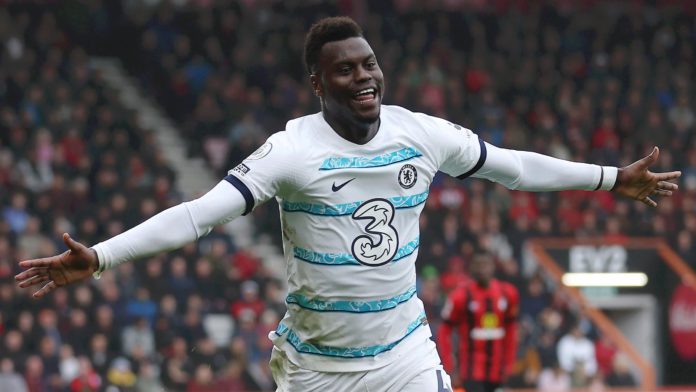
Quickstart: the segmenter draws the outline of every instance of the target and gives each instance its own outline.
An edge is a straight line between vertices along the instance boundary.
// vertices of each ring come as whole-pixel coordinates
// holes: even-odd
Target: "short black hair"
[[[325,43],[342,40],[355,37],[363,37],[363,32],[360,26],[354,20],[349,17],[343,16],[331,17],[324,18],[312,25],[305,38],[304,51],[304,59],[307,72],[311,74],[315,74],[320,52]]]

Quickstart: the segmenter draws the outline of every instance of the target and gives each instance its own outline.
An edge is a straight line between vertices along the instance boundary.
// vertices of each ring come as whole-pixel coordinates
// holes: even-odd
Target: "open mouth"
[[[362,90],[361,90],[354,94],[352,99],[362,104],[374,101],[376,98],[376,89],[374,88],[367,88]]]

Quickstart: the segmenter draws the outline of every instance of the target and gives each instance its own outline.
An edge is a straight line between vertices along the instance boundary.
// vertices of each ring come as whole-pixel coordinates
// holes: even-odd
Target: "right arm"
[[[228,222],[246,212],[249,206],[242,192],[227,181],[222,181],[206,194],[197,199],[185,202],[161,212],[129,230],[97,245],[92,248],[88,248],[72,239],[67,233],[62,236],[69,250],[59,255],[40,259],[20,261],[19,266],[26,270],[15,276],[21,288],[43,285],[33,296],[37,298],[43,296],[57,288],[86,278],[93,274],[96,278],[105,270],[125,262],[165,251],[176,249],[209,233],[214,226]]]
[[[57,288],[86,278],[92,275],[97,278],[103,271],[128,261],[179,248],[209,233],[214,226],[228,222],[237,217],[248,213],[256,206],[283,192],[281,187],[297,183],[299,161],[285,132],[278,132],[270,137],[267,142],[241,164],[229,171],[228,176],[200,198],[171,207],[127,231],[90,248],[73,240],[66,232],[62,237],[69,250],[61,254],[48,258],[20,261],[19,266],[26,270],[15,276],[21,288],[42,285],[33,295],[37,299]]]
[[[98,257],[99,265],[96,275],[119,264],[162,252],[177,249],[188,243],[192,242],[209,233],[214,226],[226,223],[240,216],[245,212],[247,205],[242,193],[229,182],[223,180],[207,193],[199,198],[194,200],[182,203],[163,211],[142,223],[125,232],[98,244],[93,247]]]

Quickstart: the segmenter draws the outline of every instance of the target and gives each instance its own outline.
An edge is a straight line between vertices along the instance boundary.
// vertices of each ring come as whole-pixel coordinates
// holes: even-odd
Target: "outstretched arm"
[[[91,248],[73,240],[67,233],[63,235],[63,239],[69,249],[60,255],[39,259],[20,261],[19,266],[26,270],[15,276],[21,288],[42,285],[32,296],[41,297],[57,288],[86,278],[93,274],[97,276],[105,270],[127,261],[178,248],[207,234],[216,225],[228,222],[244,213],[248,203],[239,191],[227,181],[222,181],[200,198],[174,206],[158,214],[129,230]]]
[[[531,152],[503,149],[485,143],[486,161],[474,176],[500,183],[510,189],[532,191],[554,191],[574,189],[585,190],[610,190],[623,196],[638,200],[650,206],[657,206],[656,202],[649,197],[654,195],[669,196],[679,187],[671,182],[680,176],[682,172],[653,173],[648,169],[659,157],[659,150],[656,146],[651,154],[623,168],[619,168],[567,161]]]

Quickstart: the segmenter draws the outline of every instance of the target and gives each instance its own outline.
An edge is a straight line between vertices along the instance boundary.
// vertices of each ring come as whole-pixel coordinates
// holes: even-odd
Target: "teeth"
[[[365,94],[374,94],[374,90],[373,88],[370,88],[362,90],[355,94],[355,96],[357,96]]]

